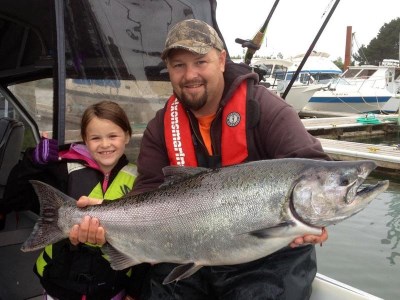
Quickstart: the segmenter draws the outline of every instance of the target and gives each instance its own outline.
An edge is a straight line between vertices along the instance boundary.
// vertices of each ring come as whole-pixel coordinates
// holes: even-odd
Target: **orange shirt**
[[[209,115],[196,118],[198,119],[200,132],[206,147],[208,151],[208,154],[211,155],[213,154],[211,142],[210,130],[211,124],[214,119],[216,115],[217,114],[211,114],[213,115]]]

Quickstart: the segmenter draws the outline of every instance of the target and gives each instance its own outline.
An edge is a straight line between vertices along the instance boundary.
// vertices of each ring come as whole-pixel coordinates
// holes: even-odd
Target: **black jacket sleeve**
[[[23,157],[11,171],[8,179],[5,191],[4,196],[0,203],[0,211],[7,214],[12,211],[32,210],[33,212],[38,213],[40,208],[37,196],[29,180],[38,180],[49,184],[61,190],[65,190],[65,186],[66,176],[62,175],[66,173],[65,168],[65,163],[50,163],[46,165],[37,165],[32,162],[31,157],[32,149],[29,149],[25,152]]]

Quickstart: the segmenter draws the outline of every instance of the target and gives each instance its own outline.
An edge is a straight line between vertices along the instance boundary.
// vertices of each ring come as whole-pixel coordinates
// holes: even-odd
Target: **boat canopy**
[[[0,52],[1,56],[0,65],[0,78],[8,77],[13,74],[24,73],[29,69],[32,71],[54,67],[58,56],[62,56],[61,50],[64,50],[65,66],[66,77],[77,79],[99,79],[152,80],[167,79],[160,56],[167,32],[173,25],[183,19],[194,18],[203,20],[217,28],[215,17],[216,1],[204,0],[169,1],[105,1],[89,0],[85,1],[63,0],[50,1],[46,0],[3,0],[0,9],[1,35]]]
[[[0,116],[10,117],[23,121],[31,136],[31,142],[23,145],[33,145],[39,140],[41,131],[47,131],[62,144],[66,142],[80,140],[79,131],[80,118],[84,109],[90,104],[103,100],[114,100],[125,108],[136,133],[141,133],[156,111],[164,105],[165,101],[172,92],[166,67],[160,57],[168,30],[175,24],[184,19],[194,18],[205,21],[214,27],[223,39],[216,21],[216,0],[127,1],[69,0],[3,0],[0,10]]]

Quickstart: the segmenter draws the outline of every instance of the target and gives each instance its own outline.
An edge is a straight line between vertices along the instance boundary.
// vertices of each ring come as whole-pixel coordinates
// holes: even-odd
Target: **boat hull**
[[[364,96],[369,94],[357,93],[344,93],[328,91],[318,91],[312,96],[307,104],[303,109],[305,111],[326,111],[346,113],[358,113],[379,112],[384,111],[384,106],[392,96],[382,89],[382,95]]]

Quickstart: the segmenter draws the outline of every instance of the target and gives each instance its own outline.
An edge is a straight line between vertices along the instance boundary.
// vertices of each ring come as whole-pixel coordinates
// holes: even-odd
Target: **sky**
[[[260,50],[256,51],[256,55],[275,56],[280,52],[286,58],[307,52],[309,48],[334,4],[336,0],[280,0],[271,18],[267,29],[266,38]],[[332,60],[336,60],[340,56],[344,61],[347,27],[351,25],[355,38],[353,45],[353,53],[357,53],[361,45],[368,46],[369,42],[378,35],[380,28],[386,23],[400,17],[400,0],[383,0],[377,1],[372,5],[370,1],[358,0],[340,0],[337,6],[314,48],[315,51],[327,52]],[[217,0],[217,21],[228,48],[230,56],[244,54],[243,48],[235,42],[235,38],[252,39],[266,19],[273,5],[276,0]]]

